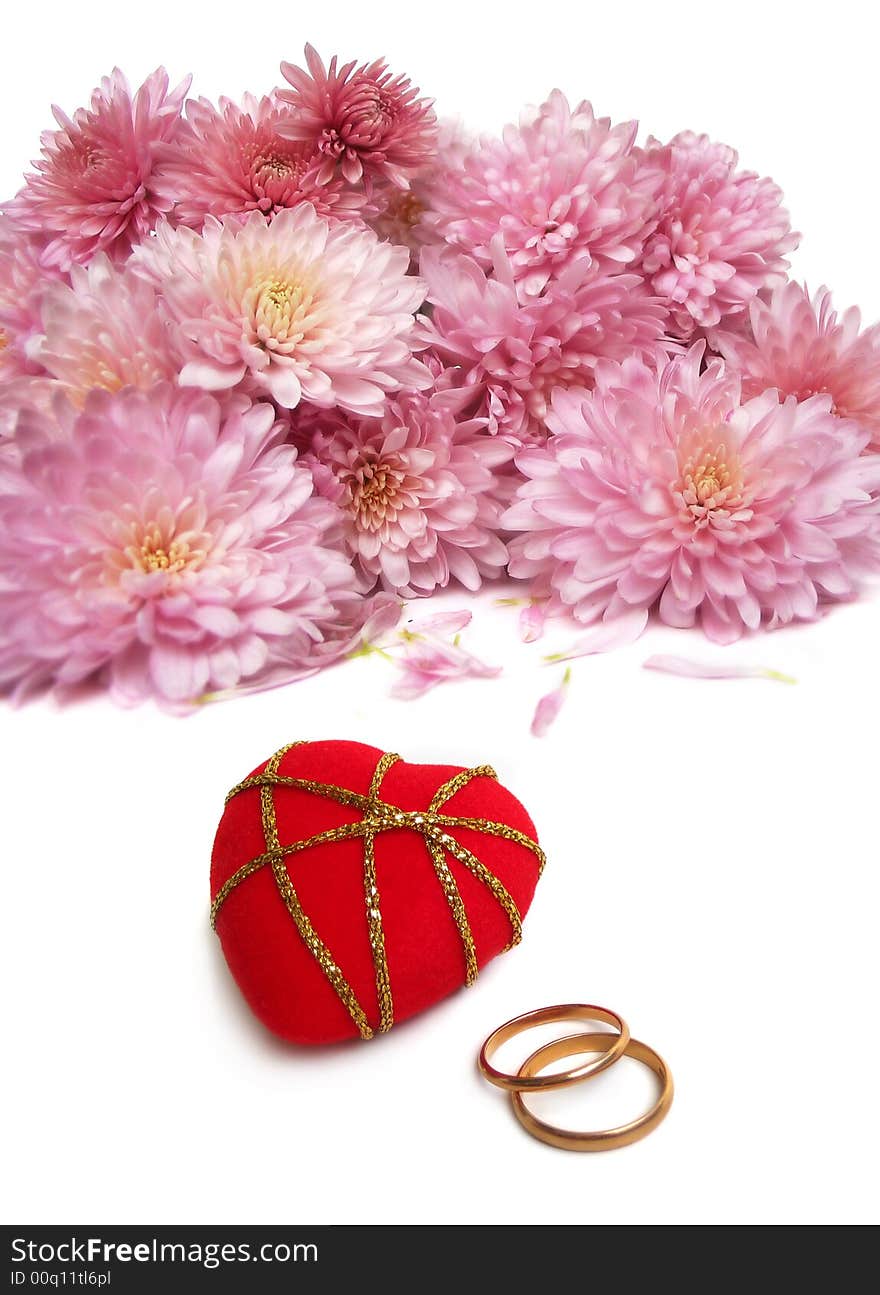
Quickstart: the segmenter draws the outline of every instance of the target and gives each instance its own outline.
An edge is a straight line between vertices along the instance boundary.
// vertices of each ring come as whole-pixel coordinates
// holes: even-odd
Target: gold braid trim
[[[284,776],[277,773],[284,755],[302,741],[283,746],[267,763],[263,772],[243,780],[228,793],[226,801],[255,786],[260,790],[261,818],[266,851],[239,868],[220,888],[211,907],[211,924],[215,929],[219,912],[231,893],[252,874],[269,864],[281,897],[299,933],[364,1039],[372,1038],[374,1032],[355,993],[303,909],[291,879],[286,857],[317,845],[361,837],[364,842],[364,897],[379,1009],[378,1033],[387,1032],[393,1024],[393,999],[387,960],[375,859],[375,836],[381,831],[410,829],[422,836],[457,929],[464,954],[466,985],[472,985],[478,974],[475,946],[464,903],[445,855],[450,854],[486,886],[503,909],[511,925],[511,938],[505,951],[521,941],[522,920],[515,902],[501,881],[447,830],[456,826],[508,840],[529,849],[539,862],[539,876],[547,860],[539,845],[527,835],[501,822],[439,813],[441,808],[472,780],[479,777],[498,778],[491,766],[485,765],[460,772],[438,789],[426,811],[405,811],[381,798],[380,792],[386,773],[401,757],[386,752],[377,763],[367,795],[310,779]],[[304,840],[283,846],[279,839],[273,790],[279,787],[297,788],[361,811],[361,820],[322,831]]]
[[[260,793],[263,831],[272,869],[279,892],[303,940],[348,1011],[363,1038],[372,1038],[372,1030],[354,992],[334,960],[330,952],[318,935],[301,905],[282,854],[277,828],[277,819],[271,783],[263,783]],[[267,774],[276,775],[280,761],[293,744],[280,749],[270,760],[266,768]]]
[[[376,875],[374,844],[377,829],[371,824],[364,835],[364,890],[369,936],[374,965],[377,997],[380,1011],[379,1033],[387,1032],[393,1024],[393,1002],[384,939],[384,933]],[[370,788],[370,800],[378,810],[381,785],[385,775],[392,765],[401,759],[396,754],[386,753],[380,758],[372,778]]]

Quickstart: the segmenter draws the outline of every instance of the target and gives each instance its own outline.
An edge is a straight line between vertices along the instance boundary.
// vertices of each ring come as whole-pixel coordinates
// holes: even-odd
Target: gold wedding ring
[[[523,1014],[503,1024],[490,1034],[482,1046],[478,1060],[479,1071],[487,1081],[511,1092],[544,1091],[562,1088],[573,1082],[587,1079],[614,1064],[624,1052],[630,1039],[630,1032],[626,1023],[617,1013],[595,1005],[567,1004],[541,1008]],[[597,1021],[614,1026],[618,1033],[599,1036],[607,1040],[607,1047],[599,1059],[584,1063],[566,1071],[548,1074],[526,1073],[524,1064],[516,1074],[501,1071],[490,1065],[490,1058],[503,1044],[519,1033],[542,1025],[570,1021]],[[592,1037],[586,1034],[577,1037]]]
[[[649,1046],[631,1037],[625,1021],[611,1010],[589,1004],[565,1004],[537,1009],[510,1020],[493,1031],[484,1042],[478,1057],[479,1072],[491,1083],[508,1091],[517,1119],[530,1135],[548,1144],[567,1150],[592,1152],[610,1150],[638,1141],[659,1125],[669,1111],[674,1095],[672,1076],[664,1060]],[[561,1128],[538,1118],[524,1102],[527,1093],[557,1089],[588,1080],[603,1071],[607,1072],[623,1056],[628,1056],[651,1069],[660,1081],[659,1097],[649,1109],[628,1123],[610,1129],[582,1131]],[[616,1027],[617,1033],[594,1032],[569,1035],[545,1044],[532,1053],[513,1075],[491,1066],[490,1059],[501,1045],[521,1032],[541,1025],[566,1021],[599,1021]],[[589,1055],[594,1059],[563,1071],[543,1072],[547,1066],[558,1060]]]
[[[560,1128],[539,1119],[526,1105],[521,1092],[510,1093],[514,1111],[522,1126],[534,1137],[546,1143],[563,1149],[587,1152],[611,1150],[637,1141],[646,1136],[663,1121],[672,1103],[674,1092],[672,1077],[663,1059],[652,1049],[638,1040],[630,1039],[622,1054],[643,1063],[658,1076],[661,1086],[660,1096],[650,1109],[634,1120],[618,1127],[597,1131],[576,1131]],[[535,1076],[545,1066],[561,1058],[599,1051],[607,1052],[610,1036],[604,1033],[570,1035],[538,1048],[523,1064],[520,1073],[525,1076]]]

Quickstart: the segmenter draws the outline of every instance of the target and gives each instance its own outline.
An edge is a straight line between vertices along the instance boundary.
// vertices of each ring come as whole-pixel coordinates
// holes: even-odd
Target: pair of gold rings
[[[660,1124],[670,1109],[674,1093],[672,1076],[663,1059],[650,1047],[632,1038],[626,1022],[615,1012],[595,1005],[568,1004],[537,1009],[512,1019],[494,1030],[484,1042],[478,1058],[479,1070],[486,1080],[509,1093],[517,1119],[532,1136],[553,1146],[575,1151],[604,1151],[630,1144],[644,1137]],[[610,1068],[624,1055],[644,1063],[660,1080],[660,1094],[654,1105],[633,1121],[617,1127],[598,1131],[577,1131],[560,1128],[538,1118],[525,1104],[524,1096],[531,1093],[558,1089],[587,1080]],[[490,1060],[503,1044],[521,1032],[543,1025],[569,1021],[598,1022],[612,1026],[616,1032],[576,1033],[545,1044],[530,1055],[515,1074],[495,1069]],[[543,1073],[547,1066],[560,1059],[599,1053],[598,1057],[565,1070]]]

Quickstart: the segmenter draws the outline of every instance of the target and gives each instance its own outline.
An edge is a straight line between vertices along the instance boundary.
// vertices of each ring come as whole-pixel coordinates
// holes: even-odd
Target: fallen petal
[[[398,660],[401,676],[392,687],[392,695],[399,698],[413,698],[442,682],[465,678],[486,678],[497,677],[501,672],[501,667],[489,666],[461,648],[458,644],[412,635],[405,642],[404,656]]]
[[[546,617],[546,605],[539,602],[529,602],[521,611],[519,617],[519,628],[523,643],[531,643],[537,641],[543,634]]]
[[[565,672],[559,686],[551,692],[540,699],[536,707],[530,730],[532,735],[536,737],[543,737],[556,719],[567,696],[571,675],[570,667]]]
[[[798,682],[795,678],[777,671],[763,667],[739,664],[727,664],[699,662],[687,658],[669,655],[656,655],[644,660],[643,668],[685,677],[708,679],[759,678],[791,684]]]
[[[383,655],[383,648],[388,645],[389,635],[398,627],[402,606],[394,597],[382,602],[378,607],[366,620],[348,655],[353,658],[378,653]]]
[[[401,674],[392,686],[390,693],[390,697],[401,700],[413,700],[421,696],[443,680],[439,677],[421,673],[416,670],[408,670]]]
[[[549,655],[544,659],[550,664],[578,658],[583,656],[602,653],[632,644],[641,636],[647,624],[648,612],[643,609],[635,609],[597,625],[581,639],[566,651]]]
[[[441,634],[450,633],[454,635],[467,627],[472,621],[472,612],[465,609],[457,611],[445,612],[408,620],[404,629],[410,633],[417,634]]]

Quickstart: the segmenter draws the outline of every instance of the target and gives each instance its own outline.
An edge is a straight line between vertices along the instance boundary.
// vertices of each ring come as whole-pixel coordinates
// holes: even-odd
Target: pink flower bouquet
[[[0,685],[13,696],[103,683],[125,703],[151,695],[175,710],[226,691],[268,686],[318,670],[389,632],[403,599],[506,577],[523,583],[523,637],[535,640],[549,615],[596,627],[603,643],[633,639],[652,618],[728,643],[747,633],[816,618],[831,602],[856,597],[880,566],[880,329],[787,278],[796,238],[776,184],[741,168],[735,151],[690,131],[639,146],[636,122],[614,124],[556,90],[497,138],[471,138],[382,62],[326,64],[307,46],[304,67],[281,63],[282,84],[239,102],[192,98],[160,68],[135,93],[117,69],[71,117],[60,110],[18,195],[0,205]],[[439,635],[439,616],[402,635],[407,647],[398,694],[412,697],[448,677],[498,673]],[[550,726],[569,675],[543,702],[535,732]]]

